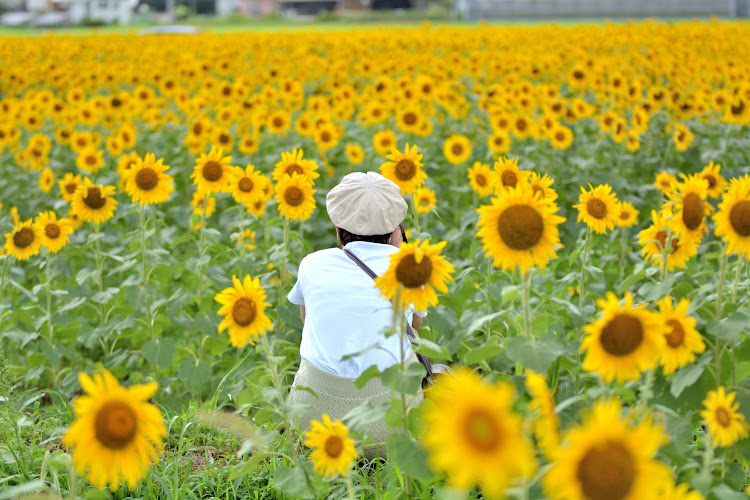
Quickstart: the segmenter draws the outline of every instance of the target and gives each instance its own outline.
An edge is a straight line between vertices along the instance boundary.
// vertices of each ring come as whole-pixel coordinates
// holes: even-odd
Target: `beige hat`
[[[408,208],[407,204],[401,195],[401,190],[395,183],[375,172],[355,172],[344,176],[338,185],[331,189],[326,198],[326,205],[329,216],[334,225],[352,233],[360,235],[377,235],[391,233],[404,219]]]

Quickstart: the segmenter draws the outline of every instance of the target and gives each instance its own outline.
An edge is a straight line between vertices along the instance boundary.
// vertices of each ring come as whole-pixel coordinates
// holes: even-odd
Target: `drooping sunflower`
[[[495,190],[495,184],[497,181],[496,173],[492,171],[489,165],[481,162],[474,162],[473,166],[468,169],[468,176],[471,187],[480,196],[489,196],[493,194]]]
[[[615,379],[619,382],[638,379],[643,371],[654,368],[658,363],[665,344],[667,331],[666,326],[655,313],[651,312],[643,304],[634,306],[632,293],[627,292],[622,305],[613,293],[608,292],[606,298],[597,301],[597,306],[602,310],[600,318],[593,323],[584,326],[583,330],[586,335],[583,339],[580,348],[580,352],[587,352],[583,364],[583,369],[590,372],[597,372],[607,384]]]
[[[42,172],[39,181],[39,186],[42,191],[48,194],[54,185],[55,179],[53,171],[49,168],[45,168]]]
[[[673,192],[677,185],[678,181],[676,177],[668,172],[662,171],[657,174],[656,179],[653,185],[659,189],[665,194],[668,195]]]
[[[545,377],[531,370],[526,370],[525,386],[532,398],[529,404],[529,409],[532,414],[533,430],[535,438],[541,449],[548,456],[555,452],[559,445],[559,436],[560,428],[559,419],[555,411],[555,404],[552,393],[547,385]]]
[[[552,454],[553,466],[542,479],[545,496],[554,500],[656,500],[658,492],[664,484],[672,481],[672,474],[668,467],[654,458],[659,448],[668,442],[668,437],[662,428],[654,424],[651,418],[644,418],[637,424],[632,416],[621,417],[621,404],[618,400],[600,401],[595,403],[591,412],[585,416],[581,425],[567,431],[562,439],[563,444]]]
[[[554,202],[558,196],[556,191],[551,187],[555,180],[546,174],[541,174],[531,171],[527,177],[527,180],[533,191],[535,196],[542,198],[549,202]]]
[[[676,150],[682,152],[686,151],[692,142],[694,137],[692,133],[689,129],[684,123],[679,123],[675,128],[673,135],[673,139],[675,146]]]
[[[247,274],[241,282],[236,276],[232,277],[233,286],[223,290],[215,296],[214,300],[222,305],[217,314],[225,316],[219,325],[219,333],[228,330],[232,346],[243,347],[248,343],[255,345],[254,339],[258,339],[261,335],[265,335],[267,331],[273,330],[273,325],[264,312],[265,308],[271,305],[265,302],[266,296],[265,290],[261,287],[259,278],[252,278]]]
[[[637,224],[637,219],[639,212],[633,205],[633,204],[627,201],[622,201],[619,205],[619,215],[615,221],[615,224],[619,227],[626,228]]]
[[[117,206],[117,202],[113,196],[116,189],[112,186],[94,185],[89,178],[84,178],[84,183],[80,185],[74,194],[72,199],[71,206],[76,215],[84,222],[89,222],[100,223],[108,220],[112,217]]]
[[[338,419],[334,421],[325,412],[322,416],[322,422],[314,420],[310,421],[311,429],[305,432],[305,445],[313,450],[310,455],[314,470],[328,478],[333,478],[337,473],[345,477],[358,455],[355,446],[355,441],[349,437],[349,429]]]
[[[80,175],[76,175],[71,173],[66,173],[62,179],[57,182],[59,186],[62,198],[67,202],[70,203],[76,190],[83,182]]]
[[[723,238],[727,245],[727,253],[732,253],[743,256],[750,260],[750,178],[747,174],[742,177],[732,180],[730,186],[719,205],[719,209],[714,216],[716,226],[715,235]]]
[[[309,219],[315,208],[316,204],[313,195],[317,191],[313,189],[313,181],[306,176],[295,172],[290,176],[286,175],[282,176],[275,186],[276,200],[278,204],[279,213],[283,216],[289,219],[303,221]]]
[[[451,275],[454,271],[454,266],[439,254],[448,242],[443,241],[431,246],[428,240],[423,241],[417,240],[413,243],[402,243],[398,252],[391,255],[389,268],[384,274],[375,280],[376,287],[380,289],[380,294],[391,300],[398,296],[399,304],[405,310],[411,303],[417,311],[426,311],[428,307],[437,305],[438,301],[436,291],[447,293],[446,283],[453,280]]]
[[[373,139],[373,146],[377,153],[382,156],[387,156],[392,149],[396,146],[397,138],[395,133],[390,130],[383,130],[374,134]]]
[[[4,246],[6,254],[16,257],[19,261],[27,259],[39,253],[43,241],[43,237],[39,227],[34,224],[31,219],[19,224],[15,224],[13,231],[5,234],[6,242]]]
[[[138,158],[130,170],[130,174],[126,183],[126,191],[131,196],[134,203],[137,202],[143,205],[149,205],[166,201],[174,190],[173,178],[169,175],[165,173],[170,167],[163,164],[163,159],[156,160],[155,155],[148,152],[144,158]]]
[[[263,197],[259,180],[262,175],[260,172],[256,171],[254,165],[250,164],[243,169],[242,167],[231,167],[229,182],[232,195],[236,202],[241,203],[250,204]]]
[[[551,259],[556,257],[556,250],[561,247],[557,226],[566,220],[556,214],[559,208],[553,203],[536,196],[530,186],[522,184],[515,189],[511,189],[499,194],[491,203],[478,209],[480,216],[477,235],[481,237],[485,253],[493,258],[494,266],[510,271],[519,266],[523,274],[533,266],[544,267]]]
[[[418,154],[416,144],[411,149],[407,143],[403,153],[394,148],[386,158],[391,161],[384,162],[379,168],[383,176],[397,184],[401,189],[402,194],[410,194],[423,184],[427,176],[423,170],[421,161],[423,154]]]
[[[501,193],[508,189],[512,189],[525,182],[529,172],[520,170],[517,162],[517,158],[513,158],[501,157],[494,163],[493,167],[496,173],[497,181],[495,184],[495,189],[497,193]]]
[[[283,176],[290,176],[296,173],[313,181],[320,176],[316,171],[318,167],[317,163],[313,160],[307,160],[303,159],[303,149],[295,149],[291,152],[282,152],[280,161],[276,163],[272,176],[275,182],[280,181]]]
[[[459,134],[452,134],[443,142],[443,153],[448,162],[454,165],[458,165],[468,160],[471,155],[472,149],[471,144],[468,138]]]
[[[208,154],[202,154],[196,161],[193,174],[191,176],[194,180],[194,184],[198,186],[198,190],[209,194],[225,192],[229,189],[228,183],[229,175],[229,164],[232,160],[232,156],[225,156],[223,150],[212,147]]]
[[[352,165],[357,165],[361,164],[364,158],[364,152],[361,146],[355,143],[348,143],[345,147],[345,154],[347,158]]]
[[[643,247],[641,252],[644,257],[652,262],[656,262],[664,267],[664,249],[669,245],[666,262],[668,270],[685,267],[687,261],[696,254],[700,241],[694,239],[682,240],[679,235],[672,232],[669,221],[656,211],[651,211],[652,225],[648,228],[641,231],[638,236],[640,245]]]
[[[675,308],[671,297],[666,297],[654,303],[659,307],[659,314],[667,327],[666,342],[660,362],[665,375],[673,373],[680,368],[695,361],[697,354],[704,352],[705,345],[700,334],[696,329],[696,320],[686,315],[691,304],[688,299],[682,298]]]
[[[435,193],[432,189],[425,187],[420,187],[415,191],[413,195],[418,213],[427,213],[434,209],[437,201],[436,198]]]
[[[740,406],[735,400],[736,392],[726,394],[724,387],[720,387],[715,391],[709,391],[703,404],[706,409],[701,411],[700,414],[707,424],[714,447],[727,447],[746,437],[750,434],[750,427],[747,423],[743,414],[738,411]]]
[[[715,165],[713,161],[704,167],[704,168],[698,175],[708,183],[707,195],[712,198],[716,198],[720,197],[724,189],[726,183],[724,178],[720,175],[721,165],[716,163]]]
[[[582,187],[580,188],[582,193],[579,197],[579,204],[573,205],[579,212],[577,222],[584,221],[595,233],[602,234],[613,229],[615,222],[619,216],[619,205],[615,193],[612,193],[609,185],[601,185],[594,187],[589,184],[589,192]]]
[[[466,491],[476,484],[480,487],[485,498],[503,498],[505,490],[517,480],[531,477],[536,469],[536,465],[531,444],[522,431],[522,419],[512,410],[516,396],[514,386],[508,382],[489,383],[467,368],[457,368],[453,377],[442,377],[440,382],[429,389],[429,397],[434,404],[427,407],[425,418],[428,428],[421,441],[428,452],[428,460],[434,469],[445,472],[450,485]]]
[[[76,164],[80,169],[90,173],[94,173],[100,169],[104,164],[103,152],[92,145],[81,150],[76,159]]]
[[[49,211],[40,213],[36,218],[34,223],[42,236],[42,246],[46,247],[50,253],[56,253],[68,243],[69,239],[68,235],[72,234],[74,230],[73,225],[68,219],[58,219],[54,212]]]
[[[693,240],[700,241],[704,233],[707,229],[706,220],[713,210],[712,206],[706,201],[708,182],[696,174],[688,176],[683,175],[683,181],[677,185],[675,191],[670,195],[672,215],[670,222],[673,231],[679,235],[682,241]]]
[[[160,410],[148,401],[155,393],[158,387],[156,381],[124,388],[106,369],[102,368],[91,377],[83,373],[79,373],[79,381],[86,394],[75,398],[72,403],[76,419],[63,437],[64,446],[72,449],[71,456],[79,474],[87,474],[88,482],[99,488],[108,487],[115,492],[123,481],[133,490],[140,480],[147,475],[151,462],[156,461],[163,447],[163,440],[167,433]]]

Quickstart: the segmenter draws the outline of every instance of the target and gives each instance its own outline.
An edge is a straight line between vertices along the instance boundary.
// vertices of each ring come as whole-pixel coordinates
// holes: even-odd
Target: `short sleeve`
[[[301,286],[303,279],[304,259],[300,264],[297,281],[287,296],[288,300],[292,303],[298,305],[305,305],[304,298]]]
[[[425,311],[416,311],[414,314],[419,317],[421,317],[423,318],[427,316],[427,312]]]

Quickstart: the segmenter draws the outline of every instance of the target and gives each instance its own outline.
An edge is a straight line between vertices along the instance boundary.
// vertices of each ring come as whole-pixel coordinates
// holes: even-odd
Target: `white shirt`
[[[381,371],[400,361],[399,334],[386,337],[383,332],[393,324],[393,310],[391,305],[375,286],[374,280],[339,248],[331,248],[312,253],[303,258],[299,267],[297,282],[289,293],[288,298],[292,303],[305,306],[305,318],[300,349],[301,357],[323,371],[343,377],[357,378],[369,367],[375,364]],[[398,251],[396,247],[386,244],[356,241],[348,244],[345,248],[355,254],[378,275],[384,274],[390,263],[390,255]],[[411,346],[405,334],[404,354],[407,358],[411,353]],[[368,349],[365,353],[342,361],[342,357]],[[407,322],[412,323],[413,311],[413,307],[405,314]],[[427,316],[418,312],[417,316]]]

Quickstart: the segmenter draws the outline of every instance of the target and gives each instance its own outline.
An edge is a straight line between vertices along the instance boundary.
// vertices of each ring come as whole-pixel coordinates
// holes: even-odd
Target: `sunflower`
[[[216,206],[216,201],[214,196],[208,195],[199,191],[193,192],[193,197],[190,204],[193,206],[193,215],[203,216],[204,206],[205,203],[205,217],[208,218],[215,212]],[[191,229],[195,230],[200,229],[201,225],[200,221],[194,224],[191,219]]]
[[[445,260],[445,256],[439,255],[448,242],[443,241],[431,246],[428,240],[422,241],[416,239],[416,243],[402,243],[398,251],[390,256],[390,265],[385,274],[375,280],[376,287],[380,289],[380,294],[390,300],[397,296],[400,303],[396,305],[406,309],[411,303],[417,311],[426,311],[428,307],[437,305],[438,301],[435,290],[447,293],[446,283],[453,280],[451,275],[454,271],[454,266]]]
[[[315,209],[316,203],[313,194],[317,191],[313,189],[313,182],[307,176],[299,174],[295,172],[291,176],[285,175],[278,181],[275,187],[276,199],[280,214],[289,219],[303,221],[309,219]]]
[[[423,184],[427,176],[422,169],[422,154],[418,154],[416,144],[410,149],[408,142],[403,153],[394,148],[386,158],[391,161],[385,162],[380,166],[380,170],[383,176],[397,184],[401,189],[402,194],[410,194]]]
[[[255,247],[255,242],[256,232],[249,229],[245,229],[238,235],[237,240],[238,244],[242,246],[247,250],[253,250]]]
[[[495,184],[497,181],[496,173],[492,171],[489,165],[481,162],[474,162],[473,166],[468,169],[468,176],[471,187],[480,196],[489,196],[493,194],[495,189]]]
[[[364,152],[361,146],[355,143],[348,143],[345,147],[345,154],[347,158],[352,165],[357,165],[361,164],[364,158]]]
[[[389,153],[396,145],[397,138],[395,132],[388,130],[383,130],[374,134],[373,139],[373,146],[377,153],[383,156],[387,156]]]
[[[419,131],[425,118],[421,113],[418,107],[414,106],[409,106],[396,111],[396,125],[402,132],[409,133],[415,133]]]
[[[531,477],[536,469],[532,446],[522,431],[522,419],[512,411],[516,396],[514,386],[508,382],[489,383],[473,372],[465,368],[457,368],[454,376],[442,378],[439,383],[428,390],[430,399],[434,404],[427,407],[424,417],[428,428],[421,441],[428,452],[428,460],[432,467],[447,474],[448,485],[467,491],[474,485],[479,485],[485,498],[503,498],[505,490],[518,479]]]
[[[520,140],[533,136],[535,132],[533,123],[530,118],[520,115],[513,118],[511,122],[513,135]]]
[[[326,123],[317,128],[313,136],[319,150],[322,151],[327,151],[338,145],[338,135],[335,127],[331,124]]]
[[[527,178],[527,180],[533,191],[535,196],[542,198],[549,202],[552,202],[556,200],[558,196],[556,191],[551,187],[554,182],[554,180],[546,174],[540,174],[536,172],[530,172]]]
[[[39,227],[34,224],[31,219],[22,223],[16,224],[12,232],[5,234],[6,242],[4,247],[7,255],[11,255],[15,257],[19,260],[25,260],[39,253],[43,240],[43,236]]]
[[[669,482],[667,482],[658,493],[657,498],[660,500],[704,500],[703,495],[697,491],[689,491],[689,485],[685,483],[678,485],[674,485]]]
[[[663,351],[660,363],[665,375],[673,373],[678,369],[690,363],[694,362],[696,358],[695,354],[704,352],[705,345],[701,336],[696,329],[696,320],[686,315],[690,306],[690,300],[682,298],[675,308],[671,297],[666,297],[656,302],[659,309],[659,314],[667,327],[666,340],[666,345]]]
[[[740,178],[732,180],[730,186],[719,205],[719,209],[714,216],[716,226],[715,235],[723,238],[727,244],[727,253],[734,253],[750,259],[750,178],[747,174]]]
[[[87,480],[98,489],[108,486],[115,492],[123,481],[132,489],[140,482],[148,473],[151,461],[156,461],[163,447],[162,443],[167,433],[160,410],[148,401],[155,393],[158,387],[156,381],[124,388],[106,369],[102,368],[91,377],[79,372],[79,381],[86,394],[75,398],[72,403],[76,418],[62,439],[65,446],[72,449],[71,456],[78,472],[83,475],[88,471]]]
[[[619,216],[619,206],[615,194],[611,192],[611,187],[605,184],[593,188],[589,183],[589,192],[582,187],[580,188],[582,193],[579,197],[579,204],[573,206],[579,210],[577,222],[583,221],[594,231],[599,234],[605,233],[607,229],[611,230]]]
[[[288,130],[291,125],[291,121],[289,116],[284,110],[280,110],[274,112],[269,115],[266,121],[266,127],[270,133],[277,135],[282,134]]]
[[[743,414],[739,412],[739,403],[735,402],[736,392],[726,394],[724,387],[720,387],[715,391],[709,391],[703,404],[706,409],[699,413],[708,426],[708,431],[711,436],[714,447],[725,447],[730,446],[749,435],[750,429]]]
[[[572,145],[574,137],[572,130],[570,128],[560,124],[556,124],[553,129],[549,133],[549,140],[554,149],[563,150],[568,149]]]
[[[673,135],[673,140],[677,151],[684,152],[690,145],[694,137],[688,127],[684,124],[680,122],[675,128]]]
[[[679,235],[683,241],[690,239],[701,241],[703,232],[707,230],[706,222],[706,216],[714,210],[706,200],[708,184],[706,180],[696,174],[688,176],[683,175],[683,182],[678,184],[675,190],[670,196],[670,205],[673,215],[670,221],[673,231]]]
[[[57,181],[60,189],[61,195],[66,202],[71,202],[73,195],[78,187],[82,184],[81,176],[70,173],[65,173],[63,179]]]
[[[529,173],[525,171],[521,171],[517,163],[517,158],[510,158],[502,157],[494,163],[493,167],[496,173],[497,181],[495,184],[495,189],[497,193],[501,193],[508,189],[516,188],[519,184],[524,182]]]
[[[471,155],[472,149],[471,144],[468,138],[462,135],[456,134],[452,134],[443,142],[443,153],[448,162],[454,165],[458,165],[468,160]]]
[[[54,173],[50,168],[45,168],[42,172],[39,181],[39,186],[42,191],[46,193],[49,193],[53,186],[55,182]]]
[[[34,223],[42,236],[41,241],[43,246],[47,248],[50,253],[56,253],[66,245],[69,240],[68,235],[74,231],[73,224],[67,219],[57,219],[55,212],[49,211],[40,213],[37,217]]]
[[[652,226],[641,231],[638,236],[639,242],[643,248],[641,253],[647,259],[653,262],[658,262],[663,268],[664,262],[664,250],[669,242],[669,252],[667,255],[666,265],[668,270],[685,267],[687,261],[696,254],[700,242],[694,239],[682,240],[679,235],[673,233],[670,227],[669,221],[662,215],[655,211],[652,211]]]
[[[254,165],[250,164],[245,168],[239,167],[230,167],[229,178],[229,184],[232,195],[236,202],[241,203],[250,204],[263,197],[259,180],[262,174],[256,171]]]
[[[76,159],[76,164],[80,169],[90,173],[94,173],[100,169],[104,164],[103,151],[97,149],[93,146],[88,146],[81,150]]]
[[[239,148],[240,152],[246,155],[252,155],[258,151],[259,143],[259,138],[254,135],[245,135],[240,139],[239,144]]]
[[[94,185],[89,178],[85,178],[83,184],[79,186],[73,196],[71,203],[72,208],[75,213],[82,221],[87,222],[101,223],[108,220],[113,216],[117,203],[113,196],[116,189],[112,186]]]
[[[436,207],[436,198],[435,193],[432,189],[425,187],[421,187],[416,189],[416,191],[412,194],[416,204],[416,209],[418,213],[427,213]]]
[[[117,168],[117,173],[120,178],[118,185],[120,189],[124,190],[127,183],[127,178],[132,172],[132,168],[140,158],[136,152],[130,152],[130,153],[123,155],[118,159]]]
[[[500,131],[496,131],[488,136],[487,142],[488,148],[492,151],[493,155],[498,155],[507,153],[511,147],[511,138],[507,132]]]
[[[248,343],[255,345],[253,340],[273,329],[272,323],[264,313],[264,309],[271,305],[265,302],[266,296],[265,290],[261,287],[259,278],[252,278],[247,274],[241,283],[237,276],[232,277],[233,287],[228,287],[216,295],[214,300],[222,305],[217,314],[225,316],[219,325],[219,333],[228,330],[232,346],[243,347]]]
[[[677,178],[673,175],[667,172],[663,171],[657,174],[656,179],[653,185],[667,195],[671,194],[674,190],[678,184]]]
[[[157,161],[154,154],[147,153],[143,159],[138,158],[130,170],[130,174],[126,183],[126,191],[131,196],[134,203],[138,202],[142,205],[147,205],[164,202],[168,199],[170,194],[174,191],[173,178],[164,172],[171,167],[163,164],[163,158]]]
[[[718,198],[724,190],[725,184],[725,180],[720,174],[721,165],[710,161],[698,175],[708,183],[707,195],[712,198]]]
[[[191,176],[194,180],[194,184],[198,186],[198,190],[209,194],[227,192],[229,188],[228,181],[230,168],[229,164],[232,159],[230,156],[225,156],[223,150],[212,147],[208,154],[202,154],[196,161],[193,174]]]
[[[333,421],[325,412],[322,416],[322,422],[314,420],[310,421],[311,429],[304,434],[306,438],[304,445],[312,449],[310,457],[314,470],[330,479],[334,478],[337,473],[345,477],[358,455],[355,446],[355,441],[349,437],[349,429],[339,420]]]
[[[587,353],[583,365],[583,369],[590,372],[597,372],[607,384],[615,379],[619,382],[638,379],[642,372],[655,367],[659,361],[660,356],[666,342],[667,327],[655,313],[649,311],[645,305],[634,306],[632,294],[627,291],[622,306],[614,293],[608,292],[606,299],[597,300],[597,306],[602,309],[601,318],[590,324],[584,326],[583,330],[586,335],[582,341],[579,351]]]
[[[637,224],[637,218],[640,212],[634,207],[632,203],[625,201],[619,202],[619,215],[615,221],[615,225],[625,228]]]
[[[311,182],[321,176],[316,171],[318,167],[317,163],[313,160],[307,160],[303,159],[303,149],[295,149],[291,152],[282,152],[280,161],[276,163],[272,176],[274,180],[278,182],[285,176],[291,176],[295,173],[307,177]]]
[[[547,385],[546,380],[542,375],[538,374],[531,370],[526,370],[526,374],[525,385],[532,398],[529,404],[529,409],[533,416],[533,429],[534,435],[540,447],[548,457],[552,453],[559,447],[559,432],[560,428],[559,419],[555,412],[555,403],[551,392]]]
[[[566,431],[562,446],[553,453],[553,466],[543,478],[544,495],[553,500],[655,500],[659,498],[656,493],[665,484],[672,481],[671,472],[668,467],[654,458],[660,446],[668,443],[668,437],[661,427],[654,425],[651,418],[644,418],[637,425],[631,415],[621,418],[621,404],[618,400],[600,401],[595,403],[591,412],[586,415],[581,425]]]

